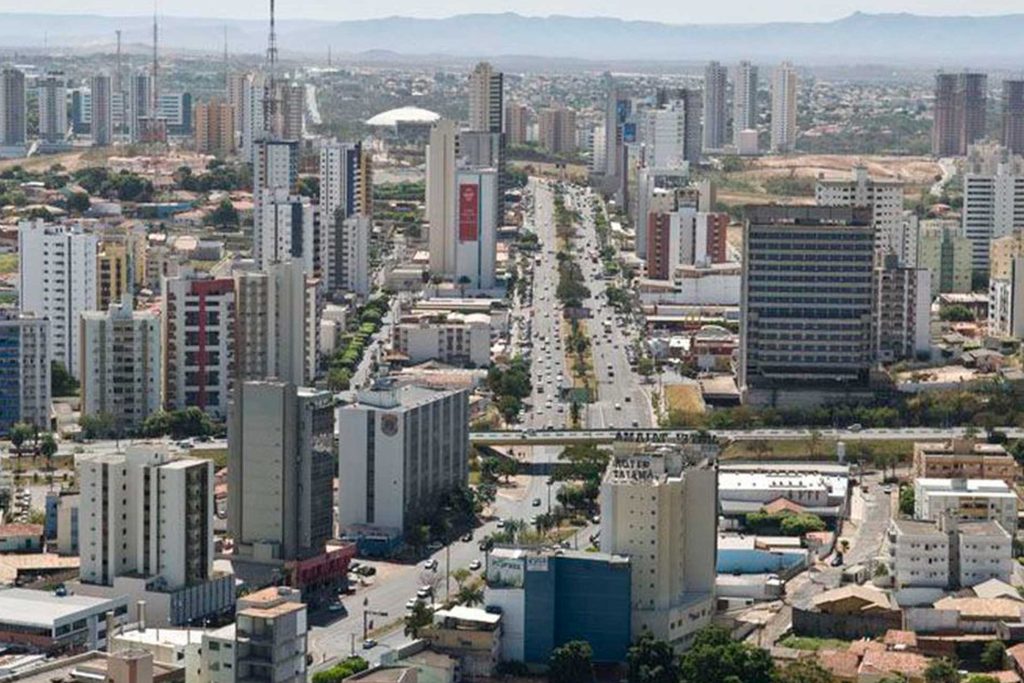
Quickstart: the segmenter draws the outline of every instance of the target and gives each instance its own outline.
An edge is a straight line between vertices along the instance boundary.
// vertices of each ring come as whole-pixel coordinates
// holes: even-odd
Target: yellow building
[[[111,302],[120,302],[124,294],[129,292],[128,285],[128,258],[126,246],[122,241],[104,241],[97,257],[97,309],[106,312]]]
[[[196,104],[194,109],[195,147],[198,152],[223,157],[231,156],[235,150],[235,119],[233,106],[216,98],[209,102]]]
[[[1001,479],[1011,486],[1015,480],[1018,468],[1015,459],[1000,445],[974,441],[970,439],[954,439],[945,443],[919,442],[914,444],[913,465],[913,477],[952,479]]]
[[[1024,256],[1024,231],[1018,229],[1007,235],[993,239],[990,244],[990,278],[995,279],[1010,279],[1012,262],[1015,257]]]

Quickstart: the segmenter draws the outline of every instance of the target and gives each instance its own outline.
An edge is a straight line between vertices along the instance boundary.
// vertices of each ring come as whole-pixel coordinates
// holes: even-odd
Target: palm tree
[[[466,567],[461,567],[452,572],[452,578],[456,581],[459,591],[461,591],[466,580],[471,576],[471,572]]]
[[[46,459],[47,483],[51,492],[53,489],[53,474],[54,470],[53,463],[53,456],[58,452],[58,445],[52,433],[47,433],[43,436],[40,448],[41,453]]]
[[[484,594],[481,588],[474,586],[468,585],[460,588],[456,597],[456,601],[466,606],[470,607],[484,603]]]
[[[16,464],[14,474],[14,487],[16,491],[19,487],[21,474],[21,462],[22,450],[25,443],[32,435],[32,428],[28,425],[24,423],[16,423],[11,429],[10,438],[15,450],[16,460]]]
[[[417,601],[414,605],[410,613],[405,617],[404,634],[408,637],[414,639],[418,638],[421,631],[432,623],[433,619],[433,614],[429,607],[423,602]]]

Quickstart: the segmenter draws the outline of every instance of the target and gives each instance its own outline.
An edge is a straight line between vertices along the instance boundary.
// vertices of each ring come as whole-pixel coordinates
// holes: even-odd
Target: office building
[[[715,611],[714,593],[717,553],[717,474],[708,452],[703,446],[684,446],[614,456],[601,482],[600,499],[601,509],[600,550],[605,553],[625,556],[630,559],[632,574],[632,603],[631,634],[635,640],[644,630],[678,648],[688,647],[695,633],[709,624]]]
[[[778,153],[788,153],[795,150],[797,135],[797,72],[789,62],[783,62],[773,73],[771,93],[772,116],[771,121],[771,150]]]
[[[66,81],[63,72],[49,72],[37,82],[38,127],[40,143],[48,147],[55,147],[63,144],[68,133]]]
[[[1011,259],[1008,276],[1000,278],[990,277],[989,284],[988,331],[989,336],[1020,339],[1024,337],[1024,255]]]
[[[198,152],[223,158],[230,156],[234,153],[236,135],[235,126],[235,114],[230,104],[215,98],[208,102],[196,104],[194,112],[195,136],[195,147]]]
[[[915,502],[914,519],[936,521],[945,517],[961,522],[972,522],[994,520],[1011,533],[1015,533],[1017,528],[1017,498],[1012,488],[1003,481],[995,479],[979,479],[915,478],[914,483]]]
[[[707,265],[726,262],[728,214],[700,212],[688,206],[671,212],[648,213],[646,249],[647,278],[658,280],[673,280],[678,267],[682,265]]]
[[[632,579],[630,558],[610,554],[569,551],[554,552],[516,548],[495,548],[488,553],[486,564],[485,606],[499,609],[502,617],[501,648],[503,660],[539,664],[548,662],[553,650],[572,640],[584,640],[590,644],[595,663],[616,663],[624,661],[631,641]]]
[[[931,296],[933,300],[941,293],[964,293],[972,291],[972,268],[973,250],[971,241],[963,235],[959,221],[937,220],[921,220],[918,241],[917,267],[930,270]],[[917,217],[909,219],[917,223]]]
[[[939,157],[965,155],[970,146],[984,137],[987,100],[987,75],[980,73],[965,72],[958,74],[940,73],[936,75],[935,100],[933,115],[932,144],[932,154]]]
[[[456,171],[456,190],[458,199],[457,218],[450,227],[455,234],[453,238],[455,251],[455,278],[457,283],[473,289],[488,290],[495,287],[497,238],[496,210],[498,175],[495,169],[468,169]]]
[[[235,282],[229,278],[211,278],[192,273],[164,279],[163,287],[164,373],[164,401],[168,410],[197,407],[218,418],[226,417],[234,370],[235,328]]]
[[[525,105],[517,102],[508,102],[505,106],[505,112],[504,129],[506,140],[509,145],[524,145],[528,140],[527,134],[529,121],[529,110]]]
[[[7,434],[14,424],[25,423],[43,430],[48,429],[50,422],[51,386],[50,346],[48,340],[50,325],[46,319],[31,313],[22,313],[10,308],[0,308],[0,433]]]
[[[119,303],[111,303],[107,311],[86,311],[81,314],[81,413],[88,416],[109,415],[119,434],[137,430],[148,416],[162,409],[162,354],[161,321],[158,313],[150,311],[133,311],[130,299],[126,297]]]
[[[875,356],[871,344],[874,241],[871,209],[859,208],[760,206],[748,208],[743,243],[743,271],[740,313],[741,322],[740,386],[743,393],[755,389],[792,388],[798,384],[838,386],[864,384]]]
[[[339,482],[338,521],[340,529],[363,525],[401,532],[432,519],[445,495],[466,484],[468,473],[468,397],[464,391],[435,391],[415,386],[395,387],[381,383],[370,390],[357,392],[353,402],[337,407],[338,434],[342,435],[339,448],[339,471],[344,473]]]
[[[575,112],[565,107],[553,107],[539,111],[539,136],[541,147],[553,154],[560,155],[572,155],[576,149],[576,119]]]
[[[1015,228],[1024,227],[1024,157],[1011,154],[1004,148],[992,145],[974,145],[968,151],[964,172],[963,201],[963,233],[972,242],[972,267],[975,272],[987,273],[989,269],[989,254],[992,240],[1012,233]]]
[[[240,381],[275,379],[303,386],[313,383],[316,374],[317,346],[316,342],[318,301],[316,283],[306,278],[302,264],[295,261],[271,264],[266,271],[242,272],[236,278],[237,297],[236,356],[235,363]]]
[[[1019,155],[1024,154],[1024,80],[1020,79],[1004,80],[1002,86],[1002,113],[1001,143],[1010,153]]]
[[[25,77],[24,72],[12,67],[4,67],[0,72],[0,146],[13,148],[24,147],[27,139],[27,122]]]
[[[172,457],[167,447],[160,444],[134,444],[122,452],[83,456],[77,461],[80,493],[79,524],[81,579],[84,583],[112,586],[116,577],[128,575],[162,579],[161,584],[168,589],[205,583],[211,577],[213,560],[213,462],[208,460]]]
[[[70,89],[70,123],[72,131],[75,135],[89,135],[91,127],[91,94],[92,84],[85,87],[78,87]]]
[[[104,312],[113,304],[119,304],[126,295],[131,299],[132,293],[129,284],[129,261],[128,246],[124,240],[106,239],[100,243],[99,252],[97,256],[97,309]]]
[[[260,246],[253,250],[259,254],[257,261],[260,269],[267,269],[272,263],[290,260],[301,262],[308,275],[318,277],[323,276],[323,267],[327,260],[327,245],[318,209],[307,197],[294,194],[283,188],[265,189],[259,191],[257,203],[261,206],[258,216],[254,217],[254,243]]]
[[[403,317],[393,329],[393,351],[402,356],[410,363],[416,364],[429,361],[436,361],[450,365],[480,368],[490,365],[491,353],[491,320],[489,315],[478,313],[465,314],[454,313],[447,315],[416,317]]]
[[[333,536],[333,481],[335,474],[334,416],[333,397],[330,392],[298,387],[291,383],[276,381],[241,382],[232,410],[229,426],[229,528],[236,545],[236,555],[257,561],[286,561],[308,558],[323,553],[327,541]],[[346,433],[343,442],[348,443],[349,437]]]
[[[455,273],[456,240],[452,228],[456,220],[456,193],[454,188],[458,140],[458,130],[455,121],[441,119],[432,126],[426,154],[426,218],[429,228],[430,272],[439,277],[452,277]]]
[[[755,131],[755,144],[758,119],[758,67],[747,61],[741,61],[736,68],[734,77],[733,98],[733,143],[738,149],[743,147],[741,143],[741,136],[744,131],[751,130]]]
[[[163,92],[158,96],[156,117],[165,128],[166,134],[181,137],[191,136],[194,131],[194,108],[191,94],[187,92]]]
[[[93,146],[108,146],[113,143],[114,135],[112,78],[106,74],[100,74],[92,77],[89,98],[89,128]],[[76,129],[76,133],[81,132]]]
[[[873,326],[874,353],[877,361],[886,363],[930,357],[930,323],[931,297],[930,274],[929,270],[900,266],[896,254],[887,254],[875,269],[874,287]]]
[[[80,377],[79,357],[80,345],[80,314],[97,308],[97,237],[86,233],[78,226],[51,225],[37,220],[19,223],[19,308],[23,311],[30,311],[50,321],[51,360],[62,363],[75,378]]]
[[[470,75],[468,88],[469,96],[469,130],[485,132],[502,133],[503,97],[503,73],[494,70],[490,63],[480,62]]]
[[[1018,474],[1018,467],[1015,460],[1003,446],[965,438],[956,438],[943,442],[914,442],[912,476],[928,478],[977,479],[998,479],[1012,485]]]
[[[114,612],[114,626],[126,622],[127,598],[103,599],[77,595],[59,595],[50,590],[37,590],[22,588],[8,588],[0,592],[0,633],[5,634],[5,641],[20,647],[54,654],[78,649],[91,650],[107,647],[107,613]]]
[[[853,177],[847,180],[819,177],[815,189],[815,199],[818,206],[847,207],[871,207],[876,234],[876,246],[882,254],[896,254],[900,259],[901,265],[909,265],[902,259],[904,208],[903,186],[900,181],[875,179],[870,177],[865,166],[856,166],[853,171]]]
[[[727,103],[726,93],[728,85],[728,69],[715,60],[706,65],[704,77],[703,118],[703,148],[707,150],[719,150],[724,147],[727,139]]]

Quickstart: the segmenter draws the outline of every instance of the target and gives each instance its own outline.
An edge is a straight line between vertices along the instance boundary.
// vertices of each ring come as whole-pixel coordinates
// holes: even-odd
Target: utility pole
[[[376,616],[387,617],[388,613],[385,611],[377,611],[365,609],[363,615],[363,641],[367,640],[368,636],[368,616]]]

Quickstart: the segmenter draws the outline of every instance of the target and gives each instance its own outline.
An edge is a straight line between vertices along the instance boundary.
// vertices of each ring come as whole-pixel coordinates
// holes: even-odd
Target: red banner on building
[[[479,186],[475,184],[461,184],[459,188],[459,205],[458,209],[459,223],[459,240],[463,242],[476,241],[478,237],[479,205]]]

